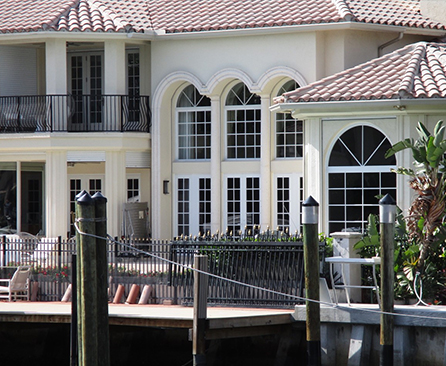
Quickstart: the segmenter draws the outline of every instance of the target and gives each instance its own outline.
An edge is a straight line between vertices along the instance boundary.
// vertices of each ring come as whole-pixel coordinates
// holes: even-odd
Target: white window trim
[[[173,229],[172,231],[176,237],[177,236],[178,220],[178,179],[189,179],[189,228],[191,232],[188,234],[194,235],[198,235],[199,221],[199,179],[211,179],[211,175],[201,174],[186,175],[180,174],[182,175],[174,175],[173,178],[172,197],[173,195]]]
[[[290,178],[290,209],[289,216],[290,214],[289,233],[290,235],[294,235],[296,231],[300,233],[301,221],[300,223],[301,210],[300,191],[302,187],[300,185],[300,179],[304,176],[301,174],[294,173],[290,174],[274,174],[273,185],[273,190],[274,194],[273,201],[273,215],[274,229],[279,226],[278,220],[277,199],[277,187],[278,189],[277,180],[279,178]]]
[[[223,209],[224,215],[223,220],[225,230],[228,226],[228,215],[226,203],[228,202],[228,178],[240,178],[240,203],[241,201],[240,209],[240,227],[242,231],[246,224],[247,226],[246,217],[247,214],[246,209],[246,178],[259,178],[259,189],[260,193],[259,200],[259,213],[260,217],[259,222],[255,224],[260,224],[262,221],[262,202],[261,198],[262,182],[260,174],[245,174],[239,175],[229,174],[225,174],[223,177],[224,180],[223,185],[223,203]],[[235,235],[239,234],[233,233]]]

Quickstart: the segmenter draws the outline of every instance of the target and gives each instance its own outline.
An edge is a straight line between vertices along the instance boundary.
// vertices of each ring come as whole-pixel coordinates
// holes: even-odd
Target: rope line
[[[428,320],[446,321],[446,317],[436,317],[420,315],[385,312],[380,310],[351,308],[351,306],[347,306],[325,302],[285,293],[249,284],[217,275],[212,273],[196,269],[188,265],[172,261],[154,254],[134,247],[128,244],[125,244],[115,240],[111,236],[107,234],[107,237],[104,237],[80,231],[76,223],[73,224],[80,235],[88,236],[103,240],[109,239],[113,243],[118,244],[141,254],[147,255],[149,256],[171,264],[186,268],[192,271],[206,275],[235,284],[270,293],[294,299],[303,300],[307,302],[317,303],[334,308],[343,309],[353,311],[366,312],[380,315],[384,314],[387,315],[412,318]]]

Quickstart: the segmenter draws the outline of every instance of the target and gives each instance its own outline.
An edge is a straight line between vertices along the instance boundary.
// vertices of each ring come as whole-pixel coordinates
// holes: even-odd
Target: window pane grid
[[[260,179],[257,177],[247,177],[246,180],[246,215],[246,228],[252,230],[254,225],[260,225]]]
[[[178,158],[181,160],[209,160],[211,157],[211,118],[210,99],[204,96],[201,96],[193,85],[189,85],[182,92],[177,104],[178,130]]]
[[[277,221],[278,227],[277,225],[278,231],[289,232],[289,222],[290,218],[289,211],[290,207],[289,192],[289,177],[278,177],[277,180]]]
[[[393,173],[393,182],[390,184],[391,177],[386,177],[389,187],[368,187],[370,184],[369,173],[329,173],[329,214],[330,232],[341,231],[347,229],[360,232],[364,232],[366,228],[368,217],[370,213],[378,214],[379,209],[377,196],[382,196],[388,193],[396,198],[396,175]],[[347,182],[355,181],[357,186],[353,187],[351,182],[348,187],[335,187],[331,184],[338,181]],[[378,182],[382,180],[381,176],[387,175],[387,172],[375,172]],[[358,181],[358,174],[360,178]]]
[[[289,114],[278,113],[276,116],[276,156],[279,158],[301,158],[303,155],[303,121],[295,119]]]
[[[240,228],[240,214],[241,216],[240,207],[241,202],[240,197],[240,178],[235,177],[233,178],[227,178],[227,197],[227,230],[235,235],[239,232]]]
[[[211,230],[211,180],[210,178],[200,178],[199,181],[199,229],[200,233],[204,234]]]
[[[177,235],[179,236],[184,235],[188,236],[190,234],[189,225],[189,178],[178,178],[178,194],[177,205],[178,203],[177,216],[178,221],[177,228]]]

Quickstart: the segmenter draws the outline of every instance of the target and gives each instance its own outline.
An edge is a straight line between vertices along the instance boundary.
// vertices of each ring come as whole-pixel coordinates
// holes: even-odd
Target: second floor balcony
[[[141,132],[150,133],[151,115],[148,96],[118,95],[92,95],[48,95],[26,96],[6,96],[0,97],[0,133],[60,132]]]

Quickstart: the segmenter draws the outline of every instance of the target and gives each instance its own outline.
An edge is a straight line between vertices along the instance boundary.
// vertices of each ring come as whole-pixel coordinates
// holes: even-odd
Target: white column
[[[45,194],[45,208],[46,214],[45,233],[47,237],[66,236],[69,229],[69,192],[67,172],[67,157],[65,151],[52,151],[47,153],[46,159],[45,176],[46,187]]]
[[[260,171],[260,184],[261,192],[260,196],[261,208],[261,226],[262,230],[266,230],[268,226],[272,229],[271,212],[271,137],[271,112],[269,111],[270,101],[270,95],[261,95],[261,148]]]
[[[126,90],[126,70],[125,45],[124,41],[111,40],[113,41],[105,41],[104,46],[104,94],[125,94]]]
[[[304,121],[304,196],[304,200],[311,195],[320,205],[320,217],[323,220],[319,220],[319,231],[325,231],[320,229],[324,224],[326,215],[324,201],[323,203],[322,180],[324,179],[323,170],[322,145],[321,141],[322,131],[322,125],[320,119],[309,119]]]
[[[56,39],[46,40],[45,47],[45,58],[46,92],[47,95],[66,95],[68,90],[67,87],[67,65],[66,44],[65,40]],[[69,101],[64,98],[59,97],[53,101],[52,115],[50,120],[52,124],[52,129],[64,130],[68,127],[67,118],[69,114]]]
[[[46,64],[46,94],[67,94],[67,68],[66,45],[65,40],[57,39],[51,39],[46,41],[45,46]]]
[[[219,96],[211,96],[211,119],[212,123],[211,146],[211,230],[213,235],[218,229],[221,233],[223,222],[222,224],[221,211],[222,198],[221,175],[221,137],[223,133],[221,123],[221,115],[220,108],[221,104]]]
[[[17,232],[21,232],[22,230],[21,220],[22,214],[22,190],[21,181],[22,183],[21,176],[21,162],[17,160],[16,167],[16,228]]]
[[[123,205],[126,201],[126,159],[125,152],[106,152],[105,179],[104,191],[103,193],[107,200],[107,233],[113,237],[122,235],[122,215]]]

